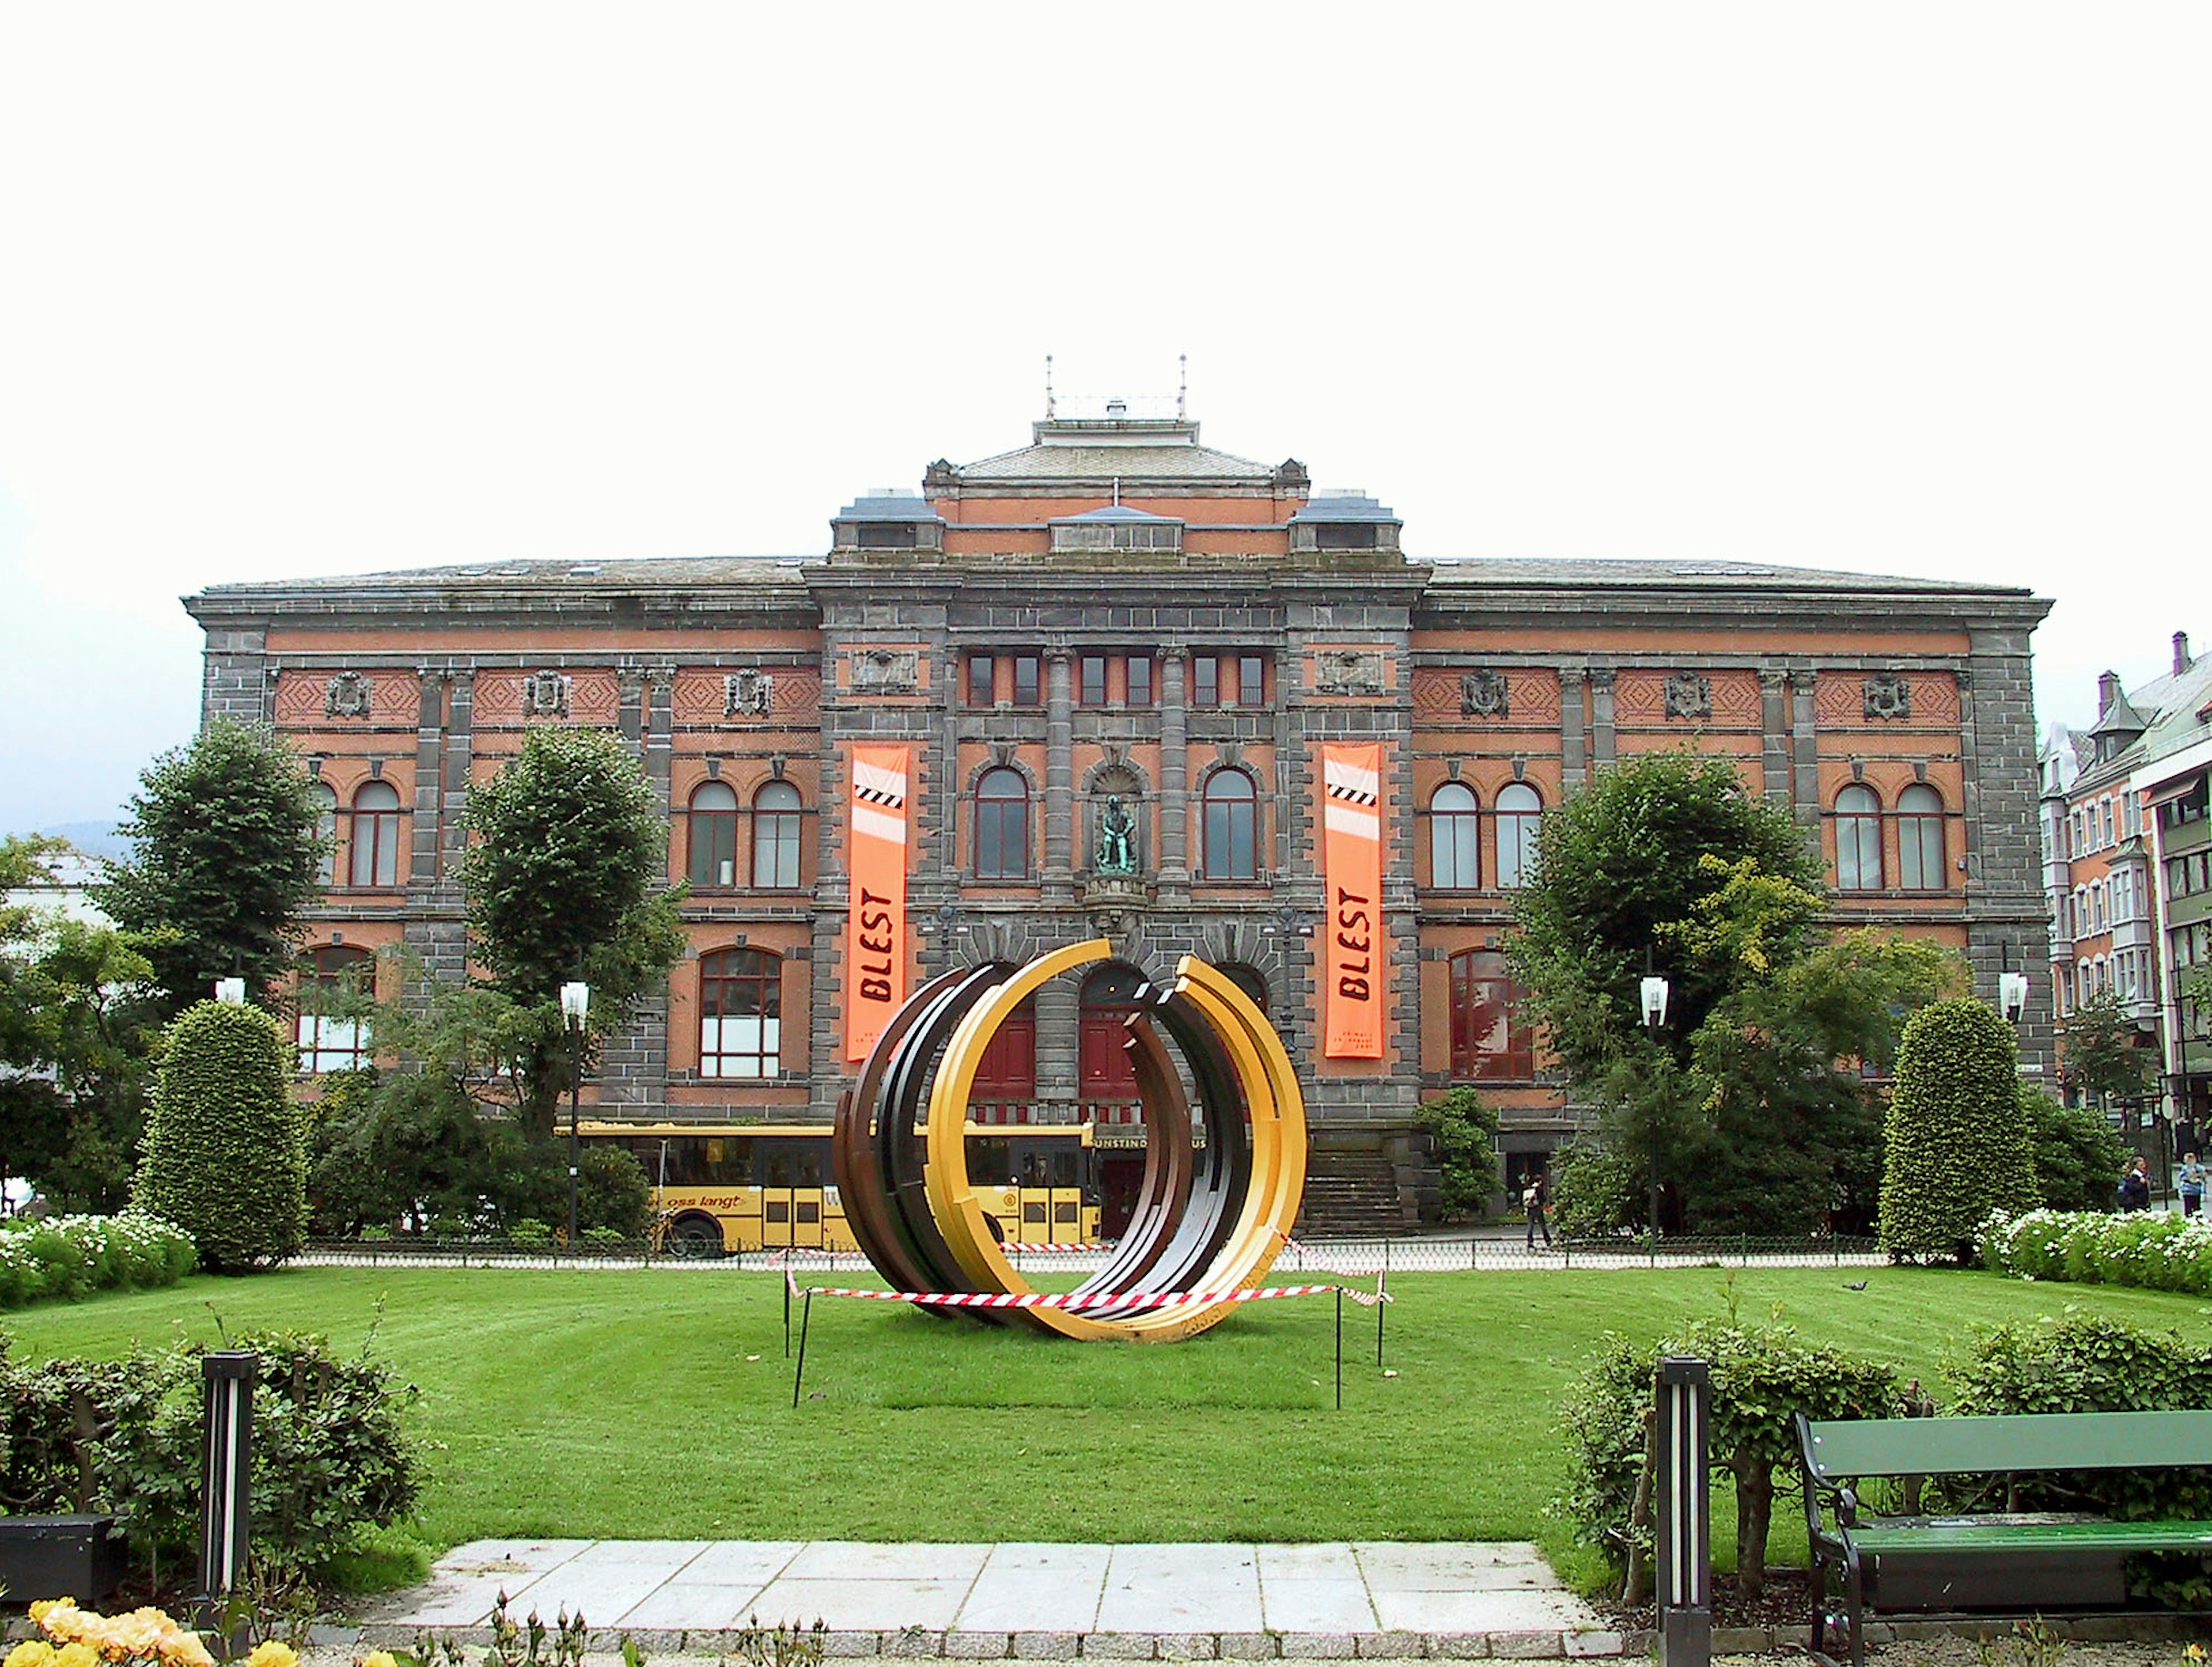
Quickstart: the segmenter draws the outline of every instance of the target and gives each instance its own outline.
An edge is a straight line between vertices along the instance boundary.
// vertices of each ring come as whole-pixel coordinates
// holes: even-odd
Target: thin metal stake
[[[1378,1281],[1376,1308],[1377,1319],[1376,1339],[1376,1364],[1379,1369],[1384,1365],[1384,1311],[1389,1305],[1383,1299],[1383,1287]]]
[[[783,1283],[784,1358],[790,1359],[792,1354],[791,1297],[792,1279],[787,1265],[785,1269],[786,1276]]]
[[[1342,1408],[1343,1358],[1343,1289],[1338,1286],[1335,1289],[1336,1319],[1335,1323],[1335,1405],[1338,1411]]]
[[[802,1311],[798,1355],[795,1369],[792,1405],[794,1411],[799,1408],[805,1362],[809,1323],[811,1319],[811,1304],[813,1288],[809,1287],[805,1293]]]

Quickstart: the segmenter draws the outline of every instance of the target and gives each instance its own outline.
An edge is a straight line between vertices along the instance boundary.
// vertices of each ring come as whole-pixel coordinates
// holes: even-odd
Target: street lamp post
[[[563,983],[560,993],[561,1008],[572,1040],[571,1117],[569,1136],[568,1189],[568,1248],[573,1256],[578,1245],[578,1192],[580,1165],[579,1126],[583,1029],[589,1008],[590,988],[581,980]]]
[[[1669,994],[1668,979],[1648,972],[1641,981],[1641,999],[1644,1023],[1656,1050],[1660,1030],[1665,1025]],[[1660,1182],[1657,1146],[1658,1121],[1655,1111],[1647,1134],[1650,1232],[1655,1252],[1659,1234]]]

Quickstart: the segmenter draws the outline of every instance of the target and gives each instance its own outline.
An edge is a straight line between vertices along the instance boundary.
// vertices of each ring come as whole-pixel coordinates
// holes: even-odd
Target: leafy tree
[[[1419,1125],[1429,1136],[1440,1175],[1439,1207],[1443,1216],[1455,1218],[1484,1209],[1499,1186],[1496,1143],[1500,1126],[1496,1110],[1485,1104],[1474,1088],[1461,1085],[1422,1107]]]
[[[2022,1084],[2021,1093],[2022,1109],[2029,1122],[2039,1202],[2045,1208],[2064,1211],[2105,1210],[2112,1204],[2116,1180],[2130,1157],[2130,1150],[2100,1110],[2068,1107],[2046,1090]]]
[[[1874,1218],[1881,1150],[1880,1110],[1860,1066],[1888,1059],[1901,1017],[1956,983],[1956,959],[1933,946],[1860,932],[1824,943],[1820,927],[1826,903],[1813,847],[1784,808],[1746,791],[1730,760],[1672,752],[1641,757],[1601,773],[1546,824],[1537,873],[1516,911],[1524,931],[1512,954],[1530,1008],[1577,1090],[1597,1103],[1604,1139],[1644,1190],[1655,1172],[1663,1193],[1661,1216],[1700,1232],[1730,1232],[1863,1229]],[[1648,966],[1670,982],[1668,1021],[1656,1038],[1643,1028],[1639,986]],[[1623,1174],[1591,1193],[1593,1224],[1625,1204]]]
[[[271,1016],[255,1008],[208,1001],[187,1009],[168,1031],[133,1202],[192,1236],[204,1265],[214,1271],[237,1273],[280,1263],[301,1246],[306,1214],[306,1155],[298,1110],[289,1092],[295,1050]]]
[[[1980,1223],[1993,1210],[2020,1211],[2033,1207],[2037,1195],[2030,1131],[2018,1087],[2018,1041],[2012,1029],[1984,1002],[1954,997],[1931,1003],[1905,1025],[1899,1053],[1895,1088],[1887,1115],[1880,1215],[1881,1242],[1893,1259],[1968,1258]]]
[[[437,1000],[422,1022],[403,1023],[393,1040],[436,1049],[457,1078],[479,1083],[495,1076],[511,1096],[521,1129],[534,1140],[550,1136],[560,1098],[574,1077],[575,1056],[557,1001],[561,984],[581,976],[592,989],[585,1053],[624,1021],[636,999],[660,989],[683,948],[675,892],[665,887],[666,828],[651,787],[617,737],[599,730],[572,728],[537,730],[496,778],[471,790],[465,820],[473,840],[462,865],[472,959],[485,970],[470,991]]]
[[[151,970],[139,937],[51,910],[14,905],[0,909],[0,1180],[11,1174],[28,1177],[52,1202],[69,1207],[111,1211],[123,1203],[142,1116],[149,1057],[158,1028]],[[52,839],[0,838],[0,891],[47,876],[65,844]]]
[[[298,756],[271,729],[217,719],[189,745],[161,756],[144,771],[120,832],[134,844],[130,860],[111,865],[100,899],[103,910],[124,929],[141,934],[163,997],[161,1016],[167,1020],[207,995],[218,978],[243,976],[251,1000],[268,1005],[292,971],[299,912],[319,895],[319,806]]]
[[[2100,1098],[2134,1098],[2148,1089],[2157,1064],[2154,1051],[2138,1044],[2136,1022],[2123,1011],[2118,997],[2108,989],[2080,1004],[2064,1023],[2063,1065],[2067,1079],[2087,1094]]]
[[[1671,983],[1667,1045],[1680,1062],[1688,1062],[1689,1041],[1709,1012],[1749,974],[1790,958],[1813,937],[1822,903],[1819,863],[1805,835],[1784,808],[1745,789],[1732,760],[1680,751],[1644,754],[1601,771],[1544,820],[1535,873],[1516,906],[1520,933],[1512,951],[1516,978],[1527,992],[1527,1012],[1544,1025],[1549,1045],[1572,1080],[1595,1083],[1641,1039],[1640,982],[1650,964]],[[1700,931],[1700,905],[1724,891],[1731,894],[1728,925],[1707,911]]]
[[[1634,1226],[1644,1220],[1644,1180],[1638,1164],[1619,1148],[1575,1140],[1556,1149],[1551,1161],[1553,1214],[1560,1232],[1570,1238],[1606,1237]]]

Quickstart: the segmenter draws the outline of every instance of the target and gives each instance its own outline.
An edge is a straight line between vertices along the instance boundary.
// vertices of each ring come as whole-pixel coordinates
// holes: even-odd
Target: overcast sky
[[[0,831],[112,815],[145,761],[196,726],[200,636],[175,599],[209,583],[506,557],[818,553],[850,496],[1026,442],[1050,352],[1066,393],[1171,396],[1181,353],[1207,443],[1374,493],[1401,514],[1414,556],[1726,558],[2026,585],[2057,603],[2038,639],[2039,720],[2087,723],[2101,668],[2137,682],[2166,668],[2177,629],[2211,652],[2212,6],[1679,4],[1297,5],[322,6],[269,5],[0,5]]]

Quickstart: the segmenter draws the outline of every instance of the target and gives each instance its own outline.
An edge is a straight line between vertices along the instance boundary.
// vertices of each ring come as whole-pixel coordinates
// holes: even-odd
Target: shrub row
[[[149,1288],[173,1285],[196,1265],[196,1253],[191,1239],[174,1226],[153,1216],[128,1211],[114,1216],[68,1216],[42,1220],[19,1219],[0,1222],[0,1309],[16,1307],[45,1299],[78,1299],[94,1290]]]
[[[0,1500],[19,1514],[112,1513],[120,1518],[135,1556],[157,1585],[189,1567],[198,1536],[204,1427],[202,1348],[188,1344],[101,1361],[64,1358],[30,1366],[13,1362],[0,1335]],[[340,1360],[320,1337],[277,1331],[240,1336],[235,1344],[260,1356],[253,1403],[252,1518],[254,1549],[272,1573],[319,1571],[372,1525],[388,1526],[411,1509],[422,1483],[422,1445],[401,1424],[416,1391],[366,1355]]]
[[[1979,1240],[1980,1258],[1986,1267],[2028,1279],[2128,1286],[2202,1295],[2212,1294],[2212,1224],[2201,1218],[2148,1212],[2108,1213],[2038,1210],[2015,1215],[1993,1214],[1983,1225]]]

